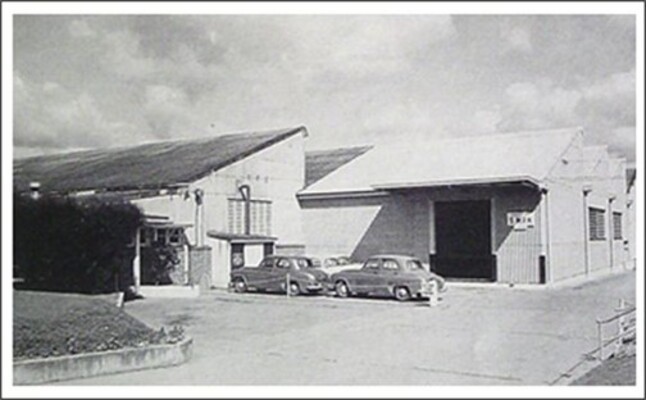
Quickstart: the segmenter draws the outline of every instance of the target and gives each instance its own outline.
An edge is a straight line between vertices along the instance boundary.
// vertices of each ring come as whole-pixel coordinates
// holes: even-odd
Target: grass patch
[[[40,292],[14,291],[13,334],[13,360],[58,356],[112,350],[128,347],[138,347],[150,344],[174,343],[182,339],[183,335],[181,328],[173,328],[168,334],[163,329],[156,331],[108,302],[104,300],[90,296]]]
[[[596,367],[572,383],[572,385],[580,386],[583,385],[597,386],[604,385],[619,385],[623,386],[636,384],[636,357],[634,353],[617,357],[614,357],[604,361],[602,364]]]

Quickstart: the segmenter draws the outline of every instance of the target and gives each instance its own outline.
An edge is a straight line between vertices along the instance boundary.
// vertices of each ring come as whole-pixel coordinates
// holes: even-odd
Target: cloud
[[[86,20],[74,20],[69,23],[68,28],[69,34],[73,37],[80,38],[95,37],[96,33],[89,25]]]
[[[118,143],[120,139],[142,139],[141,132],[135,129],[133,125],[120,121],[114,121],[105,117],[93,96],[85,92],[74,94],[56,82],[48,82],[42,85],[37,85],[27,80],[15,71],[14,76],[14,146],[29,148],[46,148],[61,149],[71,147],[98,147],[107,146]]]
[[[473,118],[467,120],[472,124],[478,124],[478,120],[486,127],[487,122],[495,125],[497,131],[513,131],[533,129],[546,129],[573,126],[584,126],[590,143],[604,143],[609,145],[611,149],[621,153],[630,160],[634,160],[635,134],[635,92],[636,88],[635,73],[634,69],[626,72],[611,74],[601,79],[575,87],[568,88],[552,84],[550,80],[540,80],[536,82],[517,82],[508,86],[498,110],[494,112],[488,109],[478,110]]]
[[[576,109],[582,97],[581,91],[555,86],[546,80],[540,83],[524,82],[515,83],[507,87],[503,104],[501,108],[502,114],[498,127],[502,130],[512,130],[535,129],[559,127],[572,125],[577,120]]]
[[[517,27],[503,28],[501,31],[501,37],[505,45],[505,50],[510,51],[518,51],[524,53],[531,53],[533,49],[531,41],[531,36],[529,30],[525,27]]]
[[[179,88],[162,85],[151,85],[146,87],[145,94],[145,100],[143,108],[145,119],[156,138],[169,138],[175,136],[184,136],[196,130],[197,123],[195,121],[196,115],[194,107],[191,105],[185,92]]]

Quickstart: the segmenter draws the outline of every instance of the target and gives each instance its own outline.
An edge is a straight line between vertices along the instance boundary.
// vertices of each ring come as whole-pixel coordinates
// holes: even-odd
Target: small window
[[[168,243],[167,242],[167,230],[165,229],[158,229],[154,232],[156,232],[156,242],[164,244]]]
[[[182,244],[182,230],[177,228],[169,230],[168,239],[168,243],[171,244],[177,245]]]
[[[397,270],[399,267],[398,263],[394,260],[385,260],[383,264],[383,268],[387,270]]]
[[[143,247],[149,246],[152,241],[153,234],[153,230],[151,229],[145,228],[147,229],[141,229],[140,234],[140,245]]]
[[[366,262],[365,267],[371,269],[375,269],[379,268],[379,260],[377,259],[371,259]]]
[[[260,265],[261,268],[272,268],[274,259],[272,258],[267,258],[263,260]]]
[[[589,208],[589,239],[593,241],[596,240],[605,240],[605,211],[602,209],[593,208]]]
[[[284,258],[281,258],[276,264],[277,267],[283,269],[287,269],[291,267],[291,263],[288,259]]]
[[[621,240],[622,238],[622,214],[618,212],[613,212],[613,239],[616,240]]]

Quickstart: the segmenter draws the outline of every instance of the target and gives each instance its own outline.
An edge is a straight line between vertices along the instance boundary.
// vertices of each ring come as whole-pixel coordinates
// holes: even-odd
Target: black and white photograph
[[[644,4],[640,2],[511,3],[304,3],[59,3],[3,2],[2,75],[3,88],[2,397],[450,397],[515,396],[643,398],[644,392],[644,152]]]

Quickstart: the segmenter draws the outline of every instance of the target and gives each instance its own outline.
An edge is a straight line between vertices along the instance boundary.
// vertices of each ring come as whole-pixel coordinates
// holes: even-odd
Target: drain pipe
[[[584,246],[584,261],[585,275],[588,276],[590,272],[589,257],[589,247],[588,243],[589,239],[589,230],[588,213],[589,215],[588,206],[588,195],[591,191],[591,188],[588,186],[584,186],[583,191],[583,214],[584,230],[583,234]]]
[[[244,230],[245,235],[250,235],[250,229],[251,225],[250,216],[250,186],[247,184],[242,184],[238,189],[245,203]]]
[[[614,251],[613,247],[614,237],[613,214],[613,210],[612,206],[613,202],[616,198],[614,195],[608,198],[608,226],[607,233],[609,245],[609,253],[610,269],[613,269],[614,259]]]

